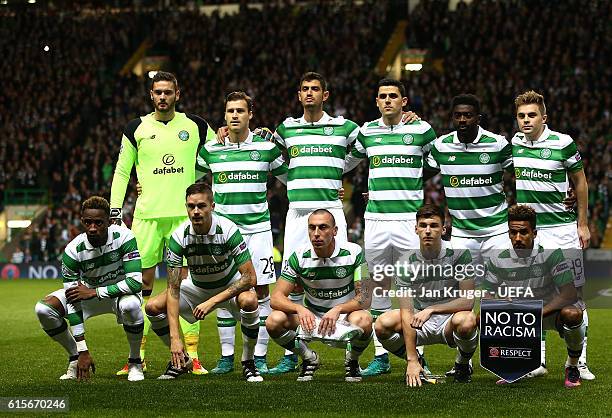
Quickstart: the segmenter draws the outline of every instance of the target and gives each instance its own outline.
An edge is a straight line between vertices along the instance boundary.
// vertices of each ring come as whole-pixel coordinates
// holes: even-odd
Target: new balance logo
[[[451,162],[452,162],[456,160],[456,156],[452,155],[450,157],[449,155],[448,161]]]

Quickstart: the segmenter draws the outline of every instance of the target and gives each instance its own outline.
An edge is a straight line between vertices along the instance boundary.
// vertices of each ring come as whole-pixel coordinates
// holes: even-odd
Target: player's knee
[[[570,327],[577,326],[582,322],[583,316],[583,312],[578,308],[574,306],[567,306],[562,309],[560,313],[561,321],[566,325]]]
[[[246,311],[255,311],[258,307],[258,301],[257,294],[251,290],[246,292],[242,292],[238,297],[238,301],[241,308]]]
[[[54,316],[59,318],[64,317],[65,313],[64,309],[60,301],[56,297],[52,296],[48,296],[35,304],[35,313],[39,319],[44,318],[52,317]]]
[[[158,303],[156,297],[155,299],[151,299],[146,303],[145,307],[145,311],[146,315],[151,316],[156,316],[162,313],[164,313],[163,312]]]
[[[395,325],[390,311],[379,316],[374,324],[374,328],[375,330],[376,336],[383,339],[387,338],[391,335]]]
[[[266,323],[266,328],[269,334],[276,334],[281,332],[283,328],[283,325],[287,317],[285,313],[281,311],[275,310],[270,313],[270,314],[266,320],[265,325]]]
[[[359,327],[365,331],[371,330],[372,324],[372,317],[367,311],[363,310],[361,311],[353,312],[349,317],[349,322],[354,325]]]
[[[473,312],[469,311],[470,312],[461,312],[454,314],[458,316],[455,325],[455,331],[460,335],[466,336],[471,335],[477,326],[476,316]]]
[[[127,319],[131,321],[137,321],[142,319],[142,314],[140,301],[137,297],[131,296],[122,297],[119,301],[118,306],[122,317]]]

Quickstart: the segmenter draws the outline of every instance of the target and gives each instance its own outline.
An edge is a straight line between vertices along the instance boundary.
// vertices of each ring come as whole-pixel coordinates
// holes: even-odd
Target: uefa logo
[[[499,347],[490,347],[489,350],[489,357],[497,358],[500,356],[500,352]]]

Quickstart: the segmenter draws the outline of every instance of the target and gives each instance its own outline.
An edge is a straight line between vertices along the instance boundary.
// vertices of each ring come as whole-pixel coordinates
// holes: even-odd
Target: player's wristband
[[[80,352],[88,351],[88,348],[86,344],[85,340],[81,340],[83,341],[76,341],[77,350],[80,354]]]
[[[120,208],[111,208],[110,211],[110,220],[120,225],[122,220],[122,209]]]

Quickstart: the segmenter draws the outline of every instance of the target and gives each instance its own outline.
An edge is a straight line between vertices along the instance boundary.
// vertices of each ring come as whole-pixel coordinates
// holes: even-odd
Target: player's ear
[[[337,224],[335,227],[334,225],[333,231],[333,235],[336,236],[338,231],[338,229]]]
[[[253,112],[251,111],[249,111],[249,120],[252,120],[253,116]]]
[[[547,114],[544,114],[542,117],[543,124],[544,123],[548,122],[547,121]]]
[[[403,97],[402,100],[402,107],[403,107],[407,106],[408,102],[408,97]]]
[[[323,102],[327,101],[329,97],[329,90],[328,92],[327,90],[323,92]]]
[[[175,95],[175,101],[179,101],[180,97],[180,90],[177,89]]]

